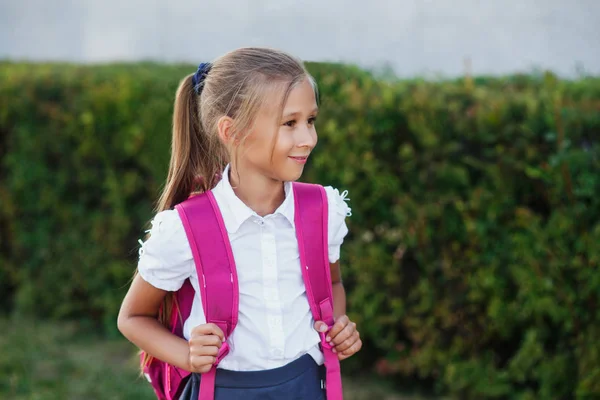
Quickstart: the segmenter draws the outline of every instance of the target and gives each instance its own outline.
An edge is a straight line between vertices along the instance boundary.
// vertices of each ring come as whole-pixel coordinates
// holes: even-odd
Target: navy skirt
[[[318,366],[310,355],[305,355],[299,359],[279,368],[262,371],[241,372],[217,369],[215,389],[215,400],[273,400],[277,399],[296,400],[326,400],[324,385],[325,371],[324,366]],[[181,395],[180,400],[198,400],[201,375],[197,374],[192,374]]]

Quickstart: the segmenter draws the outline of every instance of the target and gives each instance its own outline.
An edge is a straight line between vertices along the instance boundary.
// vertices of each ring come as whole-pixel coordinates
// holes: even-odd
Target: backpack
[[[239,299],[238,283],[234,257],[221,214],[211,191],[194,196],[175,206],[182,221],[192,252],[197,271],[202,303],[207,322],[216,324],[223,332],[226,339],[231,335],[237,323]],[[332,288],[328,255],[328,205],[326,193],[323,186],[294,182],[295,215],[294,219],[303,279],[311,311],[315,321],[323,321],[331,328],[334,322]],[[142,365],[144,373],[150,382],[159,400],[177,400],[185,386],[186,380],[191,373],[154,358],[148,365]],[[319,333],[324,356],[326,371],[326,391],[328,400],[342,400],[342,385],[339,361],[330,344],[325,341],[326,333]],[[175,294],[175,300],[172,304],[170,328],[173,334],[183,338],[183,324],[190,314],[195,293],[190,281],[186,280],[182,287]],[[214,366],[201,377],[199,400],[213,400],[216,371],[216,366],[230,352],[227,343],[223,342]]]

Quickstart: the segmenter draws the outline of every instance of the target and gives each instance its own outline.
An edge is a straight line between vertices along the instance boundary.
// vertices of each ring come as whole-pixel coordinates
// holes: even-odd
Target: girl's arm
[[[125,337],[145,352],[163,361],[183,369],[190,371],[189,358],[189,345],[187,341],[174,335],[157,320],[159,308],[167,292],[156,288],[146,281],[137,273],[122,304],[118,318],[118,328]]]
[[[339,261],[330,264],[331,277],[332,283],[332,288],[334,315],[334,317],[337,321],[337,318],[346,314],[346,296],[341,277],[340,265]]]

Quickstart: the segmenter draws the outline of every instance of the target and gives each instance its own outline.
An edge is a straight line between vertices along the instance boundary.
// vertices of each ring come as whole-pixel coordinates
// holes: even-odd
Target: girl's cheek
[[[274,143],[274,149],[280,148],[285,142],[287,137],[286,134],[285,130],[281,129],[278,129],[280,130],[274,132],[272,137],[271,135],[267,140],[264,140],[269,143],[272,147]]]

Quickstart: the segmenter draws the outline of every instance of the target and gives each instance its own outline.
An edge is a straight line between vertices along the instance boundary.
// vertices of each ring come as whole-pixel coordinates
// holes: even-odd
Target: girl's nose
[[[315,147],[317,142],[317,135],[314,126],[310,125],[305,125],[301,130],[298,140],[297,147],[307,147],[311,149]]]

